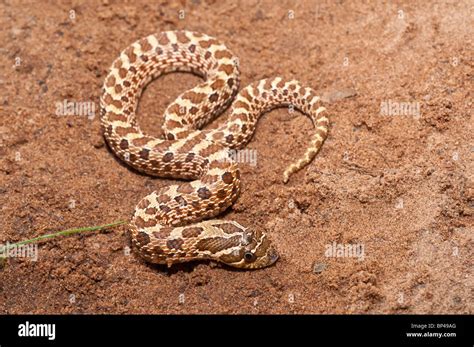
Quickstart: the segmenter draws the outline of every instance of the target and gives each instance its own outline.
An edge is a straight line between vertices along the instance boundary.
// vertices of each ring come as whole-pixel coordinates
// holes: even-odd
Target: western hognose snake
[[[242,226],[234,221],[210,219],[220,214],[235,202],[240,192],[240,173],[236,163],[229,159],[228,149],[241,149],[251,139],[260,116],[274,108],[291,105],[311,118],[315,129],[315,134],[304,156],[284,171],[284,183],[288,181],[290,175],[307,165],[316,155],[327,135],[329,123],[319,99],[311,88],[301,86],[297,80],[286,81],[278,77],[256,81],[238,92],[239,80],[238,62],[233,54],[219,41],[207,35],[186,31],[168,31],[143,38],[126,48],[114,62],[105,80],[101,100],[101,121],[105,138],[113,152],[123,161],[139,171],[155,176],[189,180],[155,191],[142,199],[136,207],[130,226],[132,243],[145,260],[170,266],[174,263],[200,259],[211,259],[239,268],[253,269],[272,265],[278,258],[278,254],[263,231]],[[204,82],[182,94],[167,107],[164,115],[163,138],[154,137],[143,133],[136,121],[135,112],[143,88],[152,80],[163,74],[174,71],[191,72],[204,78]],[[228,120],[217,129],[199,130],[214,119],[227,108],[235,97]]]

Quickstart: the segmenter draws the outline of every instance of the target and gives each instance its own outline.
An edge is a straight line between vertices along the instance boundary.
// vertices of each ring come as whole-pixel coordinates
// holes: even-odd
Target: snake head
[[[227,255],[224,260],[221,257],[221,261],[232,267],[244,269],[254,269],[263,268],[272,265],[278,260],[279,256],[276,250],[272,245],[266,234],[258,230],[256,231],[248,229],[245,229],[242,234],[242,238],[239,246],[233,248],[232,253]]]

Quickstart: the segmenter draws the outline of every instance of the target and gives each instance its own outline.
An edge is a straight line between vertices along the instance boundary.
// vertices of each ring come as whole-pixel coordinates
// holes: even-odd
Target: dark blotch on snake
[[[241,235],[237,235],[229,238],[219,237],[204,238],[200,240],[196,243],[196,249],[203,251],[209,251],[212,253],[216,253],[220,251],[228,249],[232,247],[239,246],[241,241]]]
[[[181,196],[177,196],[173,199],[181,206],[185,206],[187,205],[187,201]]]
[[[128,141],[126,139],[122,139],[119,145],[120,149],[124,150],[128,149],[129,145]]]
[[[150,242],[150,238],[148,234],[144,232],[139,232],[136,237],[137,243],[141,245],[139,246],[143,246],[149,243]]]
[[[198,189],[198,196],[202,199],[209,199],[209,198],[211,195],[211,193],[207,187],[202,187]]]
[[[238,227],[231,223],[223,223],[221,224],[214,224],[212,225],[218,228],[219,228],[225,232],[225,233],[230,234],[242,233],[243,231],[242,229]]]
[[[140,157],[145,160],[148,160],[149,159],[149,155],[150,149],[144,148],[143,148],[140,153]]]
[[[224,199],[226,197],[227,193],[225,189],[220,189],[217,193],[217,197],[220,199]]]
[[[233,181],[233,177],[231,173],[229,172],[225,172],[222,176],[222,180],[227,184],[231,184]]]
[[[167,153],[163,156],[163,161],[166,162],[171,162],[169,161],[173,160],[174,156],[173,153],[169,152]]]
[[[172,239],[167,241],[167,247],[170,249],[182,249],[181,247],[184,242],[182,239]]]
[[[199,236],[203,231],[203,228],[199,227],[190,227],[183,229],[182,234],[182,236],[185,238],[190,238]]]
[[[157,231],[153,232],[153,236],[157,238],[158,239],[164,239],[170,236],[170,235],[173,230],[173,228],[171,227],[162,227]]]
[[[209,101],[211,102],[215,102],[217,101],[219,97],[217,91],[215,94],[214,92],[211,96],[210,94]]]
[[[145,214],[150,215],[155,215],[157,213],[157,209],[153,207],[148,207],[147,209],[146,207]]]
[[[170,207],[169,207],[166,205],[160,205],[160,210],[161,210],[165,213],[167,213],[171,210]]]

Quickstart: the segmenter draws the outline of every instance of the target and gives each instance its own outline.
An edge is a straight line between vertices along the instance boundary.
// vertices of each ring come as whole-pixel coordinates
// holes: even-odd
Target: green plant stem
[[[34,238],[22,241],[6,246],[0,247],[0,258],[2,253],[3,253],[8,249],[22,245],[36,242],[44,239],[55,238],[53,237],[63,236],[89,231],[95,231],[100,230],[119,225],[127,223],[125,221],[118,221],[113,223],[97,226],[77,228],[60,231],[55,233],[47,234]]]

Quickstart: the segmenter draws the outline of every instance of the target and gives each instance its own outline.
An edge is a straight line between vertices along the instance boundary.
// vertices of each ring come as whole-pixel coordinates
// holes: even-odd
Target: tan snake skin
[[[327,135],[329,123],[319,99],[311,88],[303,87],[296,80],[286,81],[278,77],[255,82],[238,92],[239,80],[238,60],[220,41],[206,35],[187,31],[168,31],[143,38],[126,48],[114,62],[105,80],[101,100],[101,121],[105,138],[113,152],[123,161],[137,170],[155,176],[189,180],[153,192],[141,200],[136,207],[130,226],[132,244],[146,261],[170,266],[175,263],[204,259],[215,260],[237,268],[254,269],[272,265],[278,258],[278,254],[263,231],[245,227],[233,221],[210,219],[217,216],[234,203],[240,193],[240,173],[236,163],[229,160],[228,149],[241,149],[251,139],[260,116],[276,107],[292,106],[310,117],[315,128],[315,134],[304,156],[284,171],[284,183],[288,181],[290,175],[308,164],[316,155]],[[174,71],[191,72],[203,77],[204,82],[180,95],[165,111],[164,138],[157,138],[143,133],[136,122],[135,111],[143,88],[152,80],[165,73]],[[211,130],[199,130],[214,119],[227,108],[235,97],[229,118],[221,127]]]

